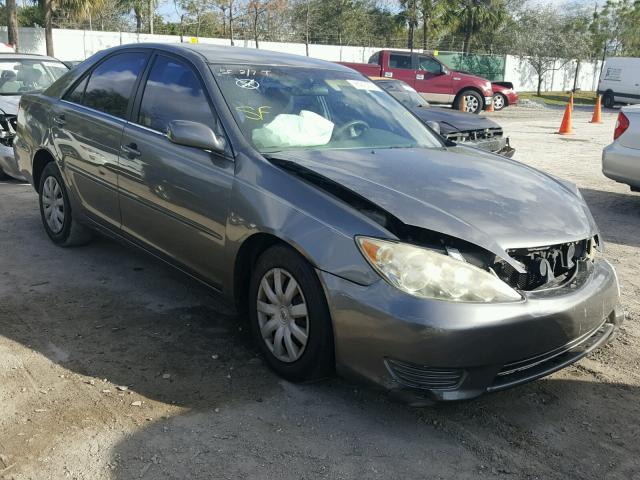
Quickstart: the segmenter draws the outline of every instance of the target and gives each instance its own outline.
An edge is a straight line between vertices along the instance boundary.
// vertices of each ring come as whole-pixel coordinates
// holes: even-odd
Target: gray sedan
[[[609,340],[622,320],[616,272],[599,254],[603,243],[587,206],[575,186],[507,158],[464,146],[447,146],[397,101],[359,73],[332,63],[273,52],[210,46],[144,44],[107,49],[68,73],[42,94],[23,96],[14,145],[21,171],[38,191],[44,230],[60,247],[83,244],[95,229],[137,246],[211,286],[249,316],[255,340],[269,365],[287,380],[300,381],[324,377],[335,370],[390,389],[439,400],[466,399],[536,379],[568,365]]]

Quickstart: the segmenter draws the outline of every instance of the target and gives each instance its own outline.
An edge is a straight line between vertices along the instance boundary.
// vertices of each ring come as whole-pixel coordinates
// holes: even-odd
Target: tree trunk
[[[259,14],[258,7],[256,2],[254,2],[253,5],[254,12],[253,19],[253,29],[255,45],[256,49],[259,49],[258,30],[258,26]]]
[[[306,2],[305,23],[305,45],[306,55],[308,58],[309,54],[309,47],[310,25],[310,5],[309,1]]]
[[[154,4],[154,0],[149,0],[149,32],[150,34],[154,34],[154,9],[155,11]]]
[[[16,0],[7,0],[6,3],[7,12],[8,38],[8,43],[13,46],[16,52],[19,52],[18,30],[17,9]]]
[[[54,56],[53,40],[52,33],[52,11],[53,7],[52,2],[54,0],[43,0],[44,18],[45,37],[46,49],[46,54],[49,56]]]
[[[229,6],[229,24],[230,42],[231,46],[234,46],[234,41],[233,20],[233,1],[230,1]]]
[[[422,49],[425,50],[427,49],[428,32],[428,28],[429,18],[425,11],[423,15],[422,36]]]
[[[574,77],[573,88],[573,92],[575,93],[577,88],[577,84],[578,80],[580,67],[581,65],[581,61],[579,60],[577,60],[575,73]]]
[[[138,8],[134,8],[134,15],[136,19],[136,33],[141,33],[142,21],[142,15]],[[52,0],[47,0],[50,1]]]
[[[469,13],[468,18],[465,24],[464,38],[463,47],[463,54],[470,54],[472,35],[473,35],[474,21],[474,13],[473,7]]]
[[[541,95],[541,86],[543,82],[544,74],[545,73],[538,73],[537,95],[539,98]]]

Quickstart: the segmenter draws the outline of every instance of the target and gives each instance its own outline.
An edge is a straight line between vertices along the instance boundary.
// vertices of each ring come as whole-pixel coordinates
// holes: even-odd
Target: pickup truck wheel
[[[614,108],[615,103],[615,99],[613,93],[611,92],[606,92],[603,97],[603,103],[606,108]]]
[[[472,90],[463,90],[457,97],[454,103],[454,108],[459,110],[462,99],[464,97],[466,101],[466,109],[465,111],[470,113],[479,114],[483,108],[483,100],[481,96],[476,91]]]
[[[73,216],[67,192],[58,167],[54,162],[50,162],[44,168],[41,175],[39,187],[39,202],[42,222],[47,234],[54,243],[64,247],[80,245],[88,242],[91,238],[91,232],[85,227],[79,224]]]

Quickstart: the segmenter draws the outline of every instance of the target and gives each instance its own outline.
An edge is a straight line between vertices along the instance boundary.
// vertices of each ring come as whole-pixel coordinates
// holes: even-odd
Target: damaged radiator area
[[[0,144],[5,145],[3,146],[11,147],[16,133],[16,129],[17,119],[16,115],[8,115],[0,115]]]
[[[598,245],[598,238],[590,239],[543,247],[514,249],[506,251],[510,256],[522,264],[527,272],[519,273],[509,264],[501,260],[495,263],[492,267],[497,276],[514,288],[525,291],[551,287],[560,285],[571,278],[577,267],[579,261],[591,260]]]

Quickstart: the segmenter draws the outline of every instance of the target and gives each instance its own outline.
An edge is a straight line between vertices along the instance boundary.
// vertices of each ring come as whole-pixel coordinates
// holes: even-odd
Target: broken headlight
[[[510,302],[522,300],[521,295],[496,276],[471,264],[436,251],[408,244],[366,237],[356,237],[356,243],[366,259],[372,266],[388,283],[405,292],[417,297],[460,302]]]
[[[16,116],[12,115],[0,114],[0,144],[6,146],[11,147],[16,133],[15,131],[16,123]]]

